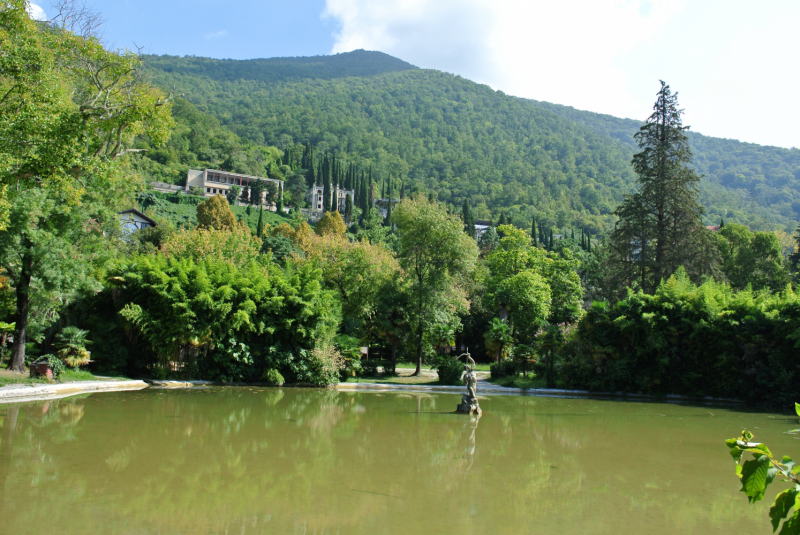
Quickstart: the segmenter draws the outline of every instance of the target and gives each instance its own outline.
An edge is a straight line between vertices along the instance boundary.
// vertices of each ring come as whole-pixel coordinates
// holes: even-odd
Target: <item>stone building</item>
[[[305,199],[309,202],[311,211],[319,212],[324,211],[326,206],[330,206],[330,199],[326,205],[324,202],[324,185],[315,185],[307,191]],[[338,211],[343,214],[345,212],[346,202],[346,197],[349,193],[352,202],[354,199],[354,190],[346,190],[333,187],[331,195],[336,195]]]
[[[226,171],[209,169],[199,170],[194,170],[190,169],[187,174],[185,192],[191,192],[193,188],[200,188],[206,197],[211,197],[219,194],[226,195],[231,186],[236,185],[240,186],[243,191],[251,185],[256,180],[275,183],[281,192],[283,189],[283,181],[276,179],[248,175]],[[260,202],[264,202],[263,194]]]

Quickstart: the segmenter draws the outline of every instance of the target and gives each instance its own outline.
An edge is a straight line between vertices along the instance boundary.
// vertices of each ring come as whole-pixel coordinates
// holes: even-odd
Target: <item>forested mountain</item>
[[[256,147],[276,146],[281,150],[298,143],[311,142],[318,152],[332,151],[373,167],[378,180],[389,175],[405,179],[409,187],[438,194],[439,199],[457,206],[466,198],[472,203],[476,218],[496,218],[503,212],[517,225],[527,226],[534,214],[545,226],[580,227],[604,233],[613,225],[612,211],[633,186],[634,176],[629,165],[634,149],[631,136],[640,123],[512,97],[465,79],[438,71],[418,69],[384,53],[358,51],[334,56],[238,61],[190,57],[148,56],[145,60],[155,84],[174,89],[198,109],[191,112],[197,125],[199,115],[209,115],[218,139],[226,129],[240,137],[247,159],[259,160]],[[692,139],[698,169],[707,175],[701,185],[710,223],[723,217],[761,229],[793,229],[800,209],[800,151],[776,149],[695,135]],[[173,170],[189,164],[182,155],[185,148],[173,145]]]
[[[702,198],[710,220],[717,220],[721,217],[750,223],[759,228],[777,228],[800,217],[800,149],[787,149],[741,142],[736,140],[708,137],[696,132],[688,131],[688,139],[694,155],[694,164],[699,173],[704,175]],[[579,110],[566,106],[529,100],[532,104],[589,127],[600,134],[611,137],[631,147],[631,155],[637,150],[633,136],[644,122]]]

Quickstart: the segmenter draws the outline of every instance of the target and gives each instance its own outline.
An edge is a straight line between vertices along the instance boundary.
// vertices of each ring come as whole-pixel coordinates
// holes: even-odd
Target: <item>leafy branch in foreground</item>
[[[753,434],[744,429],[740,437],[725,440],[736,463],[736,473],[742,484],[742,490],[747,496],[751,504],[763,499],[766,489],[778,474],[784,477],[783,481],[793,484],[792,488],[787,489],[778,494],[769,512],[774,532],[797,504],[797,498],[800,493],[800,465],[796,465],[794,459],[784,455],[780,462],[776,460],[766,445],[761,443],[753,442]],[[800,509],[795,509],[794,514],[784,522],[779,535],[789,535],[800,534]],[[742,458],[746,452],[751,453],[753,458],[742,462]],[[800,404],[795,403],[796,412],[800,417]]]

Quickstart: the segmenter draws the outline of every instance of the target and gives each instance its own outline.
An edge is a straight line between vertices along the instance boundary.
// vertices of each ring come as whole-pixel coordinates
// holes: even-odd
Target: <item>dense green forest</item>
[[[693,162],[696,169],[705,179],[702,184],[702,199],[709,221],[718,221],[722,218],[739,221],[761,229],[776,229],[791,225],[791,221],[800,218],[800,149],[787,149],[741,142],[736,140],[715,138],[689,131],[687,133],[694,158]],[[554,112],[564,117],[589,127],[599,133],[613,138],[630,147],[631,156],[637,151],[633,136],[644,122],[579,110],[571,107],[530,100],[532,104]]]
[[[378,178],[391,175],[407,179],[410,188],[436,193],[440,201],[456,206],[468,198],[478,219],[498,218],[502,212],[515,225],[527,226],[534,215],[545,227],[580,228],[603,234],[613,225],[612,211],[635,184],[629,161],[634,151],[632,136],[641,123],[550,104],[514,98],[463,78],[437,71],[417,69],[404,62],[378,52],[358,51],[334,56],[238,61],[191,57],[147,56],[145,60],[154,84],[175,89],[198,109],[184,119],[177,104],[178,138],[187,143],[180,130],[193,121],[195,133],[210,121],[209,138],[237,140],[241,161],[258,161],[257,149],[273,146],[282,150],[299,143],[311,142],[318,150],[347,154],[358,162],[373,164]],[[793,231],[800,208],[800,150],[779,149],[690,134],[697,170],[702,174],[701,199],[707,210],[706,223],[718,223],[721,218],[745,224],[755,229]],[[175,146],[173,164],[183,160],[179,155],[185,148]],[[173,165],[171,182],[180,179]],[[214,160],[198,154],[198,163]],[[232,139],[226,129],[240,137]]]

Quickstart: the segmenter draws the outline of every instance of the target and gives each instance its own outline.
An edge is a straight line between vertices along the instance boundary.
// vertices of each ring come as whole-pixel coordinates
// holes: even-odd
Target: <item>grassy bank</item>
[[[0,370],[0,387],[15,384],[28,384],[32,385],[39,384],[48,384],[47,380],[41,377],[33,378],[30,377],[28,371],[24,373],[19,373],[9,370],[6,364]],[[57,383],[73,382],[78,381],[90,381],[107,380],[112,378],[106,377],[98,377],[87,371],[66,369],[61,375]]]

